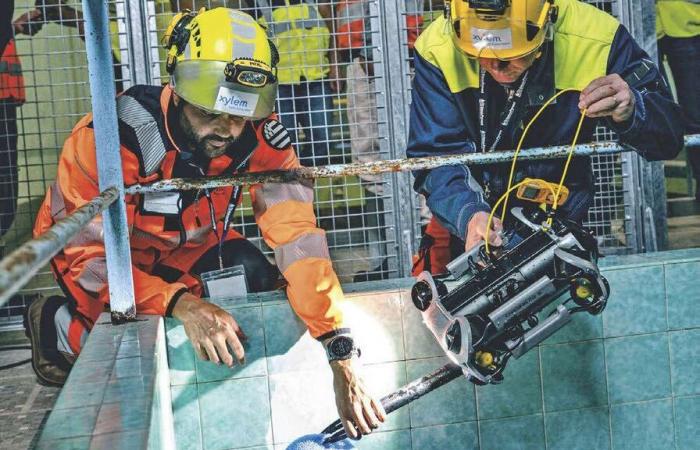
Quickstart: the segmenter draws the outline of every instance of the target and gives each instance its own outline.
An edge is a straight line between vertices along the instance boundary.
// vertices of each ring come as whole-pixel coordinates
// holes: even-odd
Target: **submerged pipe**
[[[25,243],[0,261],[0,306],[7,302],[11,296],[27,283],[36,272],[41,268],[93,219],[117,199],[119,194],[116,187],[110,187],[92,200],[57,222],[43,234]]]
[[[462,376],[463,372],[460,366],[450,363],[428,374],[405,385],[394,392],[382,398],[381,403],[388,415],[392,412],[423,396],[432,391]],[[324,444],[336,442],[348,438],[340,420],[338,420],[322,430],[322,434],[329,435],[324,439]]]

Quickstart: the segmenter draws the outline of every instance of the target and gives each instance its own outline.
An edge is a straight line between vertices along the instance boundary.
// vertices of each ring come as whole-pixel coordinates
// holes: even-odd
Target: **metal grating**
[[[289,121],[303,164],[339,163],[367,159],[385,159],[403,156],[407,136],[411,78],[411,58],[407,37],[406,8],[424,8],[422,28],[442,12],[442,0],[405,0],[394,2],[366,0],[365,9],[351,18],[363,19],[370,42],[334,64],[339,70],[343,88],[336,92],[323,82],[320,90],[308,92],[308,82],[281,89],[279,98],[294,117]],[[33,37],[17,36],[18,52],[22,60],[27,88],[27,102],[17,110],[18,134],[18,208],[14,223],[1,242],[6,251],[29,238],[35,214],[47,187],[55,177],[57,160],[62,144],[74,125],[90,108],[85,48],[76,28],[79,21],[70,10],[80,11],[80,0],[62,0],[66,7],[55,21],[47,22]],[[375,181],[350,177],[318,182],[316,188],[316,212],[321,227],[326,230],[334,264],[342,281],[407,275],[425,214],[420,211],[420,201],[410,188],[410,176],[388,175]],[[119,0],[108,2],[114,49],[119,61],[115,69],[119,88],[126,88],[137,82],[166,83],[165,52],[160,45],[160,38],[177,9],[224,6],[243,9],[262,19],[264,15],[254,0],[155,0]],[[625,157],[610,156],[593,159],[598,191],[588,222],[599,237],[606,253],[627,253],[639,250],[637,216],[631,213],[638,179],[632,177]],[[0,311],[0,327],[17,322],[20,310],[35,295],[56,289],[52,276],[46,271],[35,278],[18,297]],[[247,192],[243,204],[237,211],[235,227],[269,255],[254,220]],[[602,0],[589,2],[619,17],[621,0]],[[35,8],[35,0],[15,0],[15,17]],[[339,1],[314,2],[319,10],[339,5]],[[296,58],[311,50],[302,46],[289,53]],[[368,66],[361,65],[355,58],[362,55],[373,62]],[[369,150],[362,154],[357,144],[364,139]],[[304,110],[314,110],[316,118],[305,117]],[[608,138],[607,131],[600,129],[598,136]],[[337,30],[328,39],[336,39],[342,33]],[[318,68],[311,64],[301,64],[308,69]]]
[[[12,224],[0,240],[0,247],[5,254],[30,238],[37,209],[43,200],[47,187],[55,178],[58,158],[63,143],[77,121],[90,110],[90,94],[87,84],[87,62],[84,42],[81,36],[81,1],[64,0],[61,7],[47,9],[43,20],[32,20],[28,28],[34,35],[17,34],[15,38],[25,84],[26,102],[17,108],[17,165],[15,171],[6,165],[1,169],[9,169],[3,176],[16,179],[18,189],[13,192],[2,192],[3,201],[10,201],[14,194],[17,204],[16,214],[10,220]],[[57,287],[48,269],[38,274],[25,288],[0,310],[0,327],[11,326],[21,321],[21,309],[40,293],[54,292]],[[121,62],[115,63],[115,77],[119,87],[129,82],[128,55],[123,1],[110,1],[108,5],[111,28],[114,34],[111,47]],[[24,14],[44,7],[43,0],[15,0],[14,20]],[[4,202],[1,214],[11,216]]]

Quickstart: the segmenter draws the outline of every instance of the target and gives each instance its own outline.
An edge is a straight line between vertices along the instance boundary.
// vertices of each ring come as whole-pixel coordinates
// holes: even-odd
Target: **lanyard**
[[[494,151],[496,147],[501,141],[503,134],[510,124],[516,114],[518,107],[523,96],[529,75],[529,71],[525,72],[518,87],[510,92],[506,107],[507,113],[499,125],[498,131],[492,144],[487,146],[488,133],[487,132],[487,111],[486,104],[487,100],[486,89],[486,71],[481,67],[480,74],[479,111],[479,120],[481,152]]]
[[[222,253],[223,244],[227,235],[231,220],[241,195],[241,187],[237,185],[233,187],[231,195],[228,201],[226,211],[224,216],[223,225],[221,236],[219,236],[218,227],[213,202],[209,188],[203,189],[208,203],[210,216],[211,226],[213,232],[218,241],[218,257],[220,269],[224,269]],[[253,153],[253,151],[239,163],[233,171],[235,173],[245,166]],[[197,169],[203,177],[206,176],[203,169],[198,165],[188,162],[189,165]]]

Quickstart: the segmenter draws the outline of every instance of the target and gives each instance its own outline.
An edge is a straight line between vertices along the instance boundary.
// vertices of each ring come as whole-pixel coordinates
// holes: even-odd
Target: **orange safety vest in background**
[[[336,8],[337,25],[336,26],[336,46],[340,49],[356,49],[364,47],[370,44],[366,38],[365,20],[369,20],[368,0],[343,0]],[[413,49],[415,41],[422,30],[424,19],[423,14],[422,1],[416,0],[405,0],[406,15],[407,39],[409,49]]]
[[[23,103],[26,99],[25,94],[24,81],[22,73],[21,63],[16,53],[15,41],[12,38],[7,44],[0,58],[0,100],[11,99],[18,103]]]

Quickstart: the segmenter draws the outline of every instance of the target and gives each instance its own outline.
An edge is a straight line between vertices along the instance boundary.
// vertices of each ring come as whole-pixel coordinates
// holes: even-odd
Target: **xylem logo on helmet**
[[[472,42],[475,48],[491,48],[508,49],[512,48],[512,34],[510,28],[500,29],[483,29],[472,27],[471,30]]]
[[[256,108],[259,97],[259,94],[248,93],[236,91],[225,87],[220,87],[217,95],[217,99],[214,108],[219,111],[225,112],[229,114],[247,117],[253,116]]]
[[[228,107],[229,105],[233,108],[247,108],[248,104],[247,100],[235,96],[227,97],[222,95],[217,100],[222,103]]]

